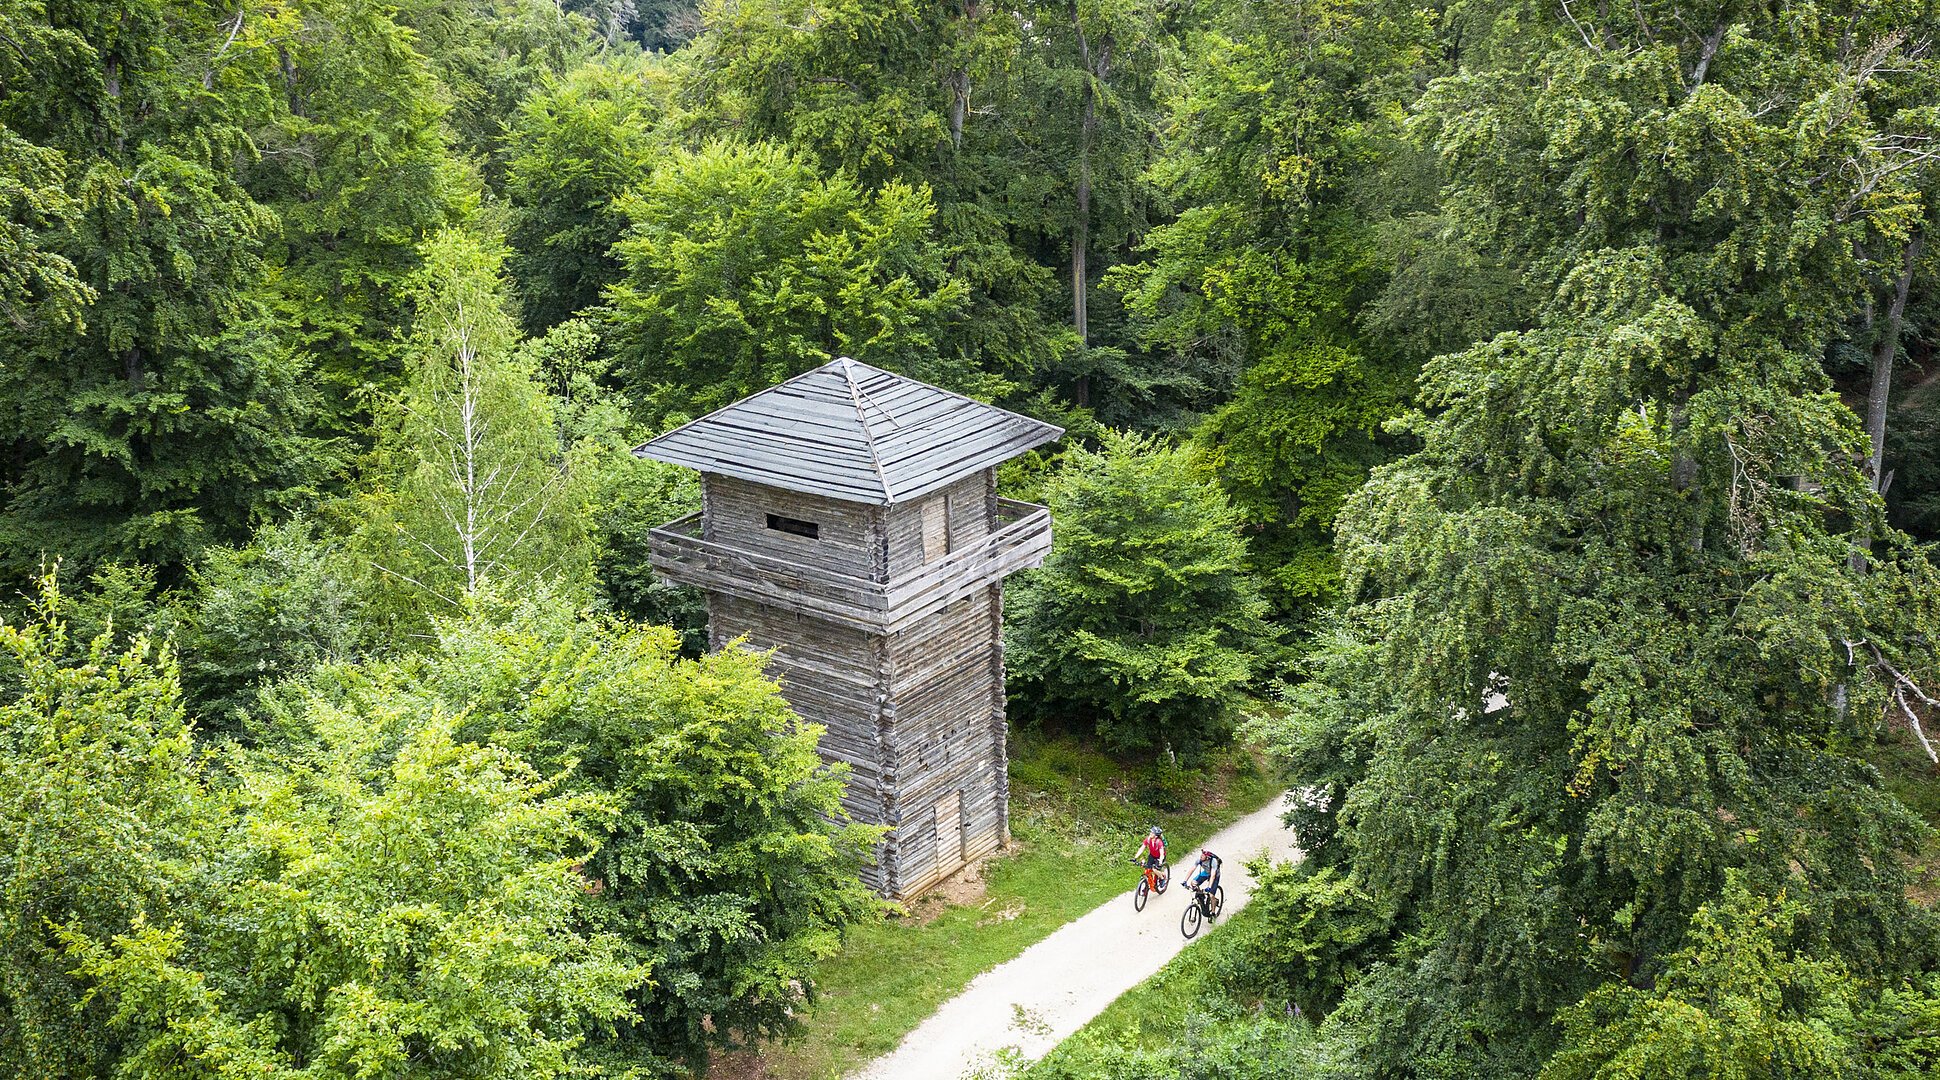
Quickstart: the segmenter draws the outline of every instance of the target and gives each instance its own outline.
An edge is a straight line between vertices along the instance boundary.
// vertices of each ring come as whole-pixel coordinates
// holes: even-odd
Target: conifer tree
[[[1697,23],[1671,4],[1526,13],[1426,92],[1415,123],[1450,169],[1452,213],[1478,249],[1504,251],[1547,296],[1531,326],[1430,362],[1408,428],[1423,449],[1376,472],[1339,515],[1346,607],[1285,737],[1300,781],[1326,796],[1302,839],[1349,867],[1374,906],[1401,920],[1388,951],[1346,995],[1333,1021],[1371,1076],[1529,1075],[1554,1047],[1556,1015],[1608,985],[1650,988],[1705,931],[1699,911],[1732,906],[1726,884],[1801,902],[1797,932],[1819,960],[1876,989],[1935,961],[1931,917],[1908,902],[1904,856],[1922,828],[1857,752],[1909,692],[1908,671],[1933,671],[1929,567],[1898,553],[1866,575],[1848,564],[1855,543],[1880,525],[1857,419],[1829,388],[1822,360],[1829,339],[1868,299],[1861,251],[1913,227],[1923,206],[1925,114],[1896,107],[1903,79],[1920,77],[1901,30],[1910,6],[1853,5],[1829,22],[1809,10],[1720,3]]]
[[[1153,439],[1108,432],[1098,452],[1079,447],[1068,451],[1045,492],[1057,526],[1053,550],[1041,568],[1021,577],[1008,602],[1007,663],[1020,706],[1040,719],[1092,724],[1107,745],[1119,751],[1157,754],[1170,750],[1193,759],[1229,736],[1239,691],[1257,672],[1272,635],[1262,620],[1266,607],[1245,567],[1246,547],[1226,496],[1196,467],[1190,451]]]

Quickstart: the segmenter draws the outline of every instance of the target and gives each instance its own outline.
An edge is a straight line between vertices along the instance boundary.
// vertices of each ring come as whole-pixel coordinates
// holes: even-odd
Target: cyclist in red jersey
[[[1154,824],[1142,842],[1138,853],[1135,857],[1135,861],[1145,868],[1155,868],[1165,862],[1165,846],[1162,830]]]

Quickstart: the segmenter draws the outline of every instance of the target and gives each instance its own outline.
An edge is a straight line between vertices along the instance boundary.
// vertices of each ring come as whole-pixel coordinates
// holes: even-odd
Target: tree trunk
[[[964,125],[967,112],[970,90],[969,75],[967,70],[959,68],[951,73],[950,84],[952,95],[949,117],[949,127],[952,150],[961,150]]]
[[[1078,171],[1075,194],[1075,216],[1072,238],[1072,256],[1073,324],[1082,344],[1088,342],[1087,297],[1087,257],[1091,192],[1091,168],[1090,157],[1096,124],[1095,70],[1090,43],[1081,23],[1077,4],[1073,1],[1068,7],[1083,70],[1084,83],[1078,145]]]
[[[1073,323],[1082,349],[1088,346],[1088,270],[1089,222],[1092,185],[1090,158],[1097,124],[1095,79],[1102,77],[1095,64],[1090,43],[1082,25],[1077,4],[1073,0],[1068,7],[1083,70],[1084,84],[1078,144],[1078,172],[1075,193],[1075,211],[1072,235],[1071,272],[1073,303]],[[1074,403],[1080,407],[1089,407],[1089,378],[1081,374],[1074,387]]]
[[[1088,219],[1090,198],[1090,184],[1089,169],[1081,166],[1077,192],[1077,217],[1073,229],[1071,269],[1073,296],[1073,323],[1082,343],[1088,343],[1087,278]]]
[[[1871,445],[1866,474],[1875,491],[1883,493],[1883,459],[1892,374],[1897,355],[1905,310],[1916,265],[1923,249],[1924,235],[1916,233],[1907,245],[1903,268],[1887,313],[1885,326],[1875,347],[1865,422]]]
[[[1887,310],[1885,324],[1875,345],[1865,419],[1865,425],[1869,440],[1869,454],[1865,470],[1867,481],[1875,492],[1883,495],[1885,490],[1883,462],[1893,368],[1896,361],[1905,310],[1915,269],[1924,246],[1924,234],[1916,232],[1907,244],[1903,267]],[[1866,569],[1871,552],[1871,535],[1863,528],[1849,557],[1849,566],[1856,571]]]
[[[949,111],[949,129],[952,149],[960,151],[971,93],[971,85],[968,64],[975,47],[976,27],[982,13],[981,0],[967,0],[958,7],[963,26],[959,35],[959,64],[952,68],[946,82],[951,92],[951,103]]]

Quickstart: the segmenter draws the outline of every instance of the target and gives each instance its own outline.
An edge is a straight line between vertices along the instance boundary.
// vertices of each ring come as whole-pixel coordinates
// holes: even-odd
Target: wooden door
[[[945,873],[950,872],[963,863],[963,836],[961,794],[953,791],[937,802],[935,809],[936,849],[936,867]]]

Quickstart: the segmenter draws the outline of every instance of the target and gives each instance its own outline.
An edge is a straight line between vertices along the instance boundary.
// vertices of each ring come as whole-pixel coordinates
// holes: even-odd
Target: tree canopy
[[[1128,770],[1186,768],[1246,739],[1285,773],[1303,864],[1266,869],[1222,993],[1179,1055],[1127,1047],[1051,1062],[1051,1074],[1447,1077],[1917,1076],[1940,1070],[1934,717],[1940,716],[1940,393],[1935,387],[1940,15],[1924,0],[1566,2],[866,0],[293,0],[279,5],[0,0],[0,1070],[47,1076],[682,1075],[721,1048],[791,1030],[846,929],[882,915],[856,878],[875,840],[839,814],[842,783],[748,651],[706,653],[705,604],[654,576],[649,531],[701,507],[694,475],[629,455],[653,434],[843,354],[1062,425],[1067,438],[1003,468],[1001,492],[1051,505],[1055,546],[1005,603],[1011,716],[1100,744]]]

